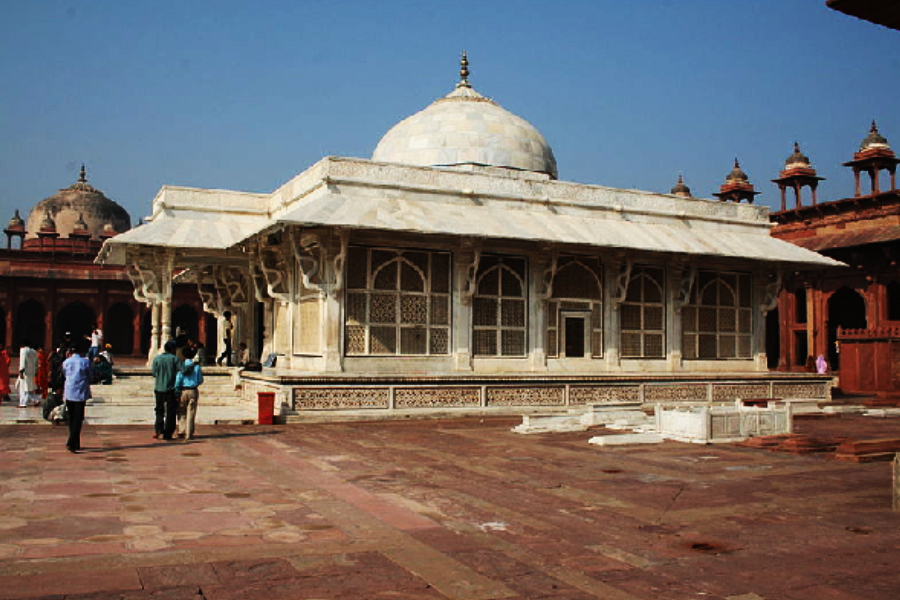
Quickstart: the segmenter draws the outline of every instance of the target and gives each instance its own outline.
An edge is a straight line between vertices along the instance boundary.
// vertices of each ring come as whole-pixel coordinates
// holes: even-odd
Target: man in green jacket
[[[161,437],[166,440],[172,440],[176,425],[176,416],[177,406],[175,394],[175,384],[180,365],[175,353],[177,343],[173,340],[168,340],[164,346],[164,352],[156,356],[153,361],[151,367],[152,374],[155,379],[155,428],[154,439]]]

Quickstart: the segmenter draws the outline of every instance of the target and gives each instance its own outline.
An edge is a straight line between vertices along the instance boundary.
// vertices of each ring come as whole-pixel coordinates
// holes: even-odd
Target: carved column
[[[481,254],[481,240],[464,239],[455,253],[453,262],[455,273],[454,280],[456,289],[452,296],[453,318],[453,367],[455,371],[471,371],[473,367],[472,311]]]
[[[624,301],[631,275],[632,262],[619,253],[602,256],[602,260],[605,282],[604,297],[606,297],[604,342],[606,353],[607,370],[616,371],[621,369],[619,346],[620,317],[619,306]]]
[[[666,320],[667,324],[666,334],[667,370],[672,371],[679,371],[683,369],[683,332],[682,309],[689,301],[695,282],[697,270],[696,265],[689,266],[681,262],[668,269],[669,280],[667,284]]]
[[[547,339],[548,301],[552,297],[553,281],[557,270],[558,260],[558,251],[551,247],[546,247],[535,257],[532,263],[529,305],[531,342],[531,347],[529,355],[530,369],[534,371],[542,371],[547,369]]]

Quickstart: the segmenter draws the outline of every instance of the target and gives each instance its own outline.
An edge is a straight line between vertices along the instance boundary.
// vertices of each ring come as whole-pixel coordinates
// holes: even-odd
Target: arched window
[[[663,268],[634,266],[632,269],[625,300],[620,305],[620,353],[623,358],[665,358],[665,272]]]
[[[887,319],[891,321],[900,321],[900,282],[892,281],[886,285],[887,297]]]
[[[197,312],[193,307],[188,304],[181,304],[172,311],[171,317],[172,333],[173,339],[176,335],[176,331],[180,328],[189,339],[194,341],[198,341],[199,331],[199,320]]]
[[[602,356],[602,268],[597,259],[571,257],[558,259],[558,268],[552,283],[552,295],[548,303],[547,356],[568,358],[589,356],[596,357]]]
[[[795,312],[795,324],[803,324],[807,323],[807,291],[805,287],[801,287],[794,291],[793,296]]]
[[[526,350],[527,307],[526,261],[522,258],[488,256],[481,259],[476,291],[473,301],[474,356],[525,356]]]
[[[697,281],[692,291],[690,303],[682,308],[683,330],[683,358],[688,359],[744,359],[752,357],[752,280],[749,274],[705,271],[699,271]]]
[[[446,253],[410,250],[350,247],[347,269],[347,301],[345,315],[345,346],[347,355],[445,355],[449,353],[450,299],[450,255]]]
[[[104,324],[104,339],[112,348],[113,355],[131,355],[134,349],[134,336],[135,332],[134,319],[134,312],[129,304],[120,302],[109,307]]]
[[[94,311],[88,306],[82,302],[76,301],[68,304],[61,309],[56,316],[54,326],[55,343],[57,343],[65,338],[67,333],[71,335],[71,339],[78,340],[90,335],[97,321]]]

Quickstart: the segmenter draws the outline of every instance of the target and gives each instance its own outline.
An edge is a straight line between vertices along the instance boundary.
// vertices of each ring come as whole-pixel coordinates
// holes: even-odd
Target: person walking
[[[176,423],[176,412],[175,383],[177,374],[179,370],[179,362],[175,355],[176,345],[175,340],[168,340],[164,346],[164,352],[154,358],[151,365],[152,374],[155,379],[155,427],[154,439],[171,440],[175,431]]]
[[[37,371],[37,354],[27,339],[23,339],[20,350],[19,359],[19,376],[16,383],[16,387],[19,398],[19,408],[24,408],[30,405],[40,404],[35,398],[37,388],[35,379]]]
[[[0,402],[6,401],[10,401],[10,395],[11,391],[10,386],[10,371],[11,360],[4,343],[0,340]]]
[[[187,441],[193,438],[194,428],[199,396],[199,387],[203,382],[203,374],[201,365],[194,361],[196,351],[190,346],[183,348],[184,362],[176,376],[175,390],[178,397],[178,412],[177,437],[183,437]]]
[[[67,449],[72,453],[78,453],[81,449],[81,443],[80,439],[82,426],[84,420],[86,400],[92,398],[90,384],[92,375],[90,360],[81,355],[86,351],[85,343],[79,343],[70,351],[69,356],[62,364],[65,377],[64,388],[64,396],[67,414],[68,432]]]
[[[87,357],[91,360],[98,356],[103,346],[104,338],[103,333],[96,323],[95,323],[90,337],[91,343],[90,349]]]
[[[232,348],[233,324],[231,321],[231,312],[226,310],[223,314],[224,321],[223,326],[223,336],[224,350],[217,360],[217,365],[221,365],[224,361],[226,366],[230,367],[233,365],[232,360]]]

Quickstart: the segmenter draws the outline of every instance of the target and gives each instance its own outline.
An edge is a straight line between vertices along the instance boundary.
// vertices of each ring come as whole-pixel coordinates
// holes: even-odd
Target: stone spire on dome
[[[81,183],[87,183],[87,178],[85,165],[82,163],[80,170],[79,178],[78,182]]]
[[[467,52],[463,49],[460,61],[460,80],[455,87],[459,87],[472,88],[468,80],[469,74]]]
[[[752,204],[755,196],[759,194],[754,188],[745,172],[741,169],[739,161],[736,157],[733,168],[726,178],[725,183],[720,187],[720,191],[713,195],[724,201],[732,201],[738,203],[745,199]]]
[[[21,217],[17,208],[14,215],[10,220],[8,224],[8,229],[24,229],[25,225],[25,221]]]
[[[692,197],[690,188],[685,184],[684,179],[682,174],[679,174],[678,179],[676,185],[672,188],[670,193],[677,196],[684,197]]]
[[[49,211],[45,213],[45,216],[41,223],[40,227],[41,231],[56,231],[56,224],[54,220],[51,216]]]
[[[726,178],[726,181],[729,182],[742,181],[747,182],[749,181],[748,177],[745,172],[741,169],[740,164],[736,157],[734,161],[734,166],[732,170]]]
[[[869,149],[876,148],[890,149],[887,139],[879,133],[875,120],[873,119],[870,129],[870,131],[866,138],[864,138],[860,145],[859,149],[861,152]]]
[[[468,170],[487,167],[539,174],[554,179],[558,177],[556,162],[551,148],[544,137],[528,122],[504,109],[496,102],[473,89],[468,79],[469,74],[467,53],[463,51],[460,63],[460,80],[449,94],[437,99],[424,109],[396,124],[381,138],[372,155],[374,161],[419,166]]]
[[[811,164],[810,159],[803,154],[800,150],[799,144],[795,140],[793,152],[785,161],[785,169],[798,168],[810,168]]]

